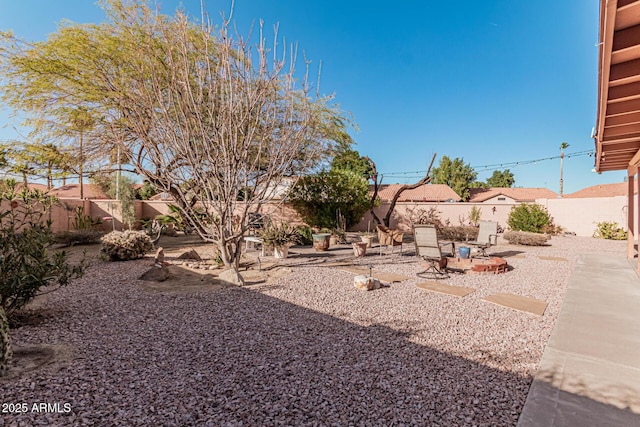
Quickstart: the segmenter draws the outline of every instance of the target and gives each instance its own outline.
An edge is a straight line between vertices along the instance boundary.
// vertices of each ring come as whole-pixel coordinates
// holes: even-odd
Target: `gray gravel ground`
[[[504,275],[466,274],[446,280],[447,284],[476,288],[475,292],[463,298],[417,290],[415,273],[423,268],[411,253],[366,257],[361,263],[372,263],[381,271],[405,274],[412,279],[367,293],[353,288],[353,274],[320,266],[298,256],[286,260],[293,273],[270,284],[183,294],[145,292],[136,279],[148,266],[148,260],[119,263],[98,263],[83,279],[51,295],[44,306],[53,313],[40,324],[23,326],[13,331],[14,345],[57,344],[74,348],[72,360],[61,368],[49,368],[0,383],[2,403],[28,403],[30,410],[25,414],[0,414],[0,426],[65,426],[69,425],[132,426],[379,425],[504,426],[515,425],[562,303],[568,280],[579,253],[625,255],[626,243],[579,237],[554,237],[549,247],[519,247],[503,244],[493,249],[496,254],[523,252],[524,258],[508,258],[513,269]],[[487,303],[481,297],[502,291],[540,299],[550,303],[542,318]],[[69,413],[31,413],[32,403],[69,403]],[[565,257],[567,261],[542,261],[537,255]]]

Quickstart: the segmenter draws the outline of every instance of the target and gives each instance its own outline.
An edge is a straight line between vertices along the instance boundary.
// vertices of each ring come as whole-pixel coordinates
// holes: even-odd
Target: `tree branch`
[[[415,184],[406,184],[400,187],[396,192],[392,200],[388,211],[384,219],[384,225],[389,227],[390,219],[391,215],[395,208],[397,201],[403,192],[407,190],[414,189],[422,185],[430,183],[430,172],[433,164],[436,157],[437,153],[434,154],[431,161],[427,171],[424,177]]]

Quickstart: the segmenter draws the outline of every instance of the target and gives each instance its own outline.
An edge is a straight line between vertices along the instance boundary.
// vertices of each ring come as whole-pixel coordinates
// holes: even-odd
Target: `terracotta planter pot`
[[[330,239],[331,235],[327,233],[325,233],[320,234],[314,234],[312,235],[313,239],[313,246],[316,251],[326,251],[329,249],[330,243]]]
[[[274,259],[275,258],[286,259],[288,255],[288,251],[289,247],[285,245],[281,246],[277,246],[273,248]]]
[[[356,242],[352,243],[354,254],[357,257],[364,257],[366,254],[367,243],[363,242]]]
[[[373,236],[362,236],[361,239],[364,244],[365,242],[367,246],[365,247],[369,248],[372,248]]]

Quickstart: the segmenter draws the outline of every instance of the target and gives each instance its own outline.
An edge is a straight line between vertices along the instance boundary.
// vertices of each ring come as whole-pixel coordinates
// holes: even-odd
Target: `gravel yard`
[[[314,259],[300,255],[281,261],[292,273],[265,284],[195,292],[148,292],[137,279],[149,266],[149,260],[115,263],[97,262],[83,279],[47,297],[39,309],[47,313],[41,321],[19,327],[12,332],[15,347],[47,344],[69,348],[68,361],[0,381],[2,403],[29,404],[27,414],[0,414],[0,426],[65,426],[69,425],[126,426],[382,425],[503,426],[515,425],[561,305],[569,277],[581,252],[625,256],[627,243],[580,237],[554,237],[548,247],[522,247],[503,244],[489,250],[490,254],[517,255],[506,258],[513,269],[505,274],[477,274],[453,275],[443,283],[477,289],[463,298],[419,290],[414,284],[425,281],[414,274],[424,269],[410,249],[403,254],[377,256],[377,250],[359,262],[382,271],[408,275],[408,280],[366,293],[353,287],[354,274],[323,266]],[[550,304],[542,317],[491,304],[481,299],[493,293],[512,293],[545,301]],[[61,414],[32,412],[33,403],[60,403]],[[538,256],[566,258],[562,260],[542,260]]]

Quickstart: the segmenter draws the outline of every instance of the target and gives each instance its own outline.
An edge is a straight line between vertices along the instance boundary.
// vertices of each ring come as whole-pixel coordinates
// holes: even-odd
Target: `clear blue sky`
[[[582,152],[595,148],[589,133],[595,124],[597,89],[598,2],[581,0],[461,0],[457,1],[423,0],[393,2],[349,0],[307,0],[296,2],[281,0],[236,0],[234,15],[239,31],[247,35],[253,20],[262,18],[270,32],[274,24],[279,23],[279,34],[289,42],[296,41],[315,67],[322,61],[321,93],[334,93],[342,109],[352,114],[360,130],[352,132],[357,151],[374,159],[386,183],[416,181],[416,174],[394,175],[390,173],[425,170],[432,155],[455,157],[462,157],[479,171],[485,166],[557,157],[562,141],[571,144],[566,153]],[[56,29],[56,24],[63,19],[79,22],[102,22],[103,11],[90,0],[0,0],[0,30],[10,29],[27,40],[41,40]],[[564,161],[564,193],[570,193],[591,185],[623,181],[624,172],[592,173],[593,157],[575,156]],[[520,187],[546,187],[557,192],[559,188],[559,158],[510,167]],[[180,3],[199,19],[200,0],[161,1],[163,13],[172,13]],[[219,11],[230,11],[231,0],[208,0],[205,5],[213,21],[219,20]],[[0,129],[0,139],[11,138],[11,127]],[[479,179],[486,180],[494,168],[479,173]],[[6,111],[0,115],[0,125],[8,121]]]

